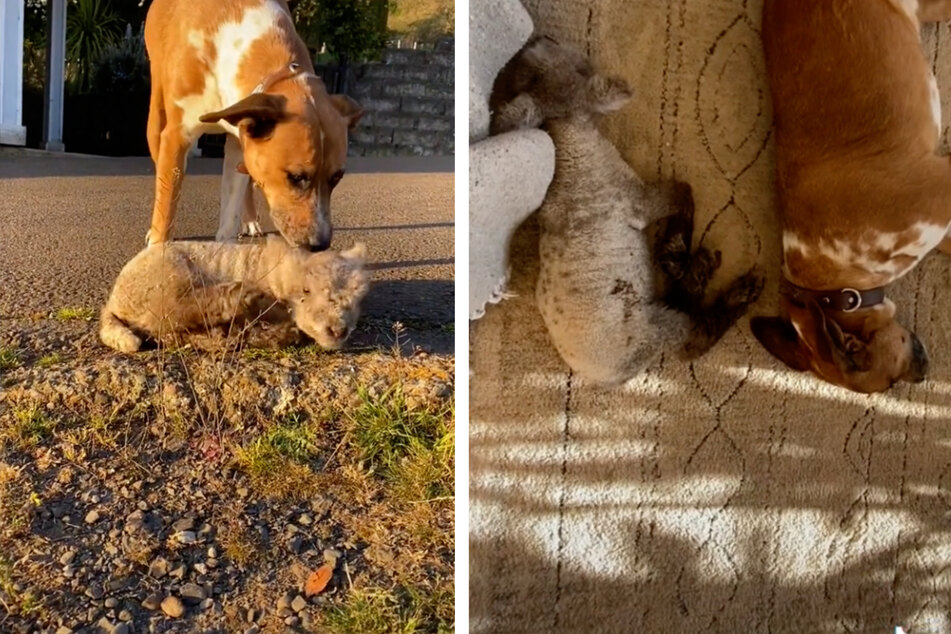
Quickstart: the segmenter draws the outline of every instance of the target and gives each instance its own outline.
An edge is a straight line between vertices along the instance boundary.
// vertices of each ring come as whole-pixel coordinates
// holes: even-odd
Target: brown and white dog
[[[778,202],[783,234],[782,317],[754,318],[750,324],[756,337],[774,355],[795,370],[810,371],[829,382],[861,392],[883,391],[899,380],[922,381],[929,361],[920,339],[894,319],[895,305],[885,297],[884,287],[908,272],[934,247],[951,253],[951,161],[935,155],[942,126],[936,81],[920,50],[920,23],[951,18],[951,0],[765,0],[762,32],[775,119]]]
[[[148,243],[165,242],[173,222],[188,150],[201,134],[228,132],[221,190],[221,211],[217,240],[236,239],[243,226],[251,233],[259,232],[253,205],[252,180],[263,190],[274,224],[290,244],[315,250],[327,249],[331,241],[330,195],[344,173],[349,130],[364,113],[358,104],[344,95],[329,95],[322,81],[316,77],[307,47],[297,35],[286,3],[282,0],[154,0],[148,12],[144,35],[151,68],[151,99],[147,130],[149,147],[156,169],[155,197]]]

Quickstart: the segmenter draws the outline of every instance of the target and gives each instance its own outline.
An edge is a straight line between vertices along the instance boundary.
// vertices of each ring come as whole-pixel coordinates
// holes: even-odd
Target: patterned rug
[[[854,394],[788,370],[756,343],[744,318],[707,356],[689,365],[666,356],[621,389],[600,392],[570,375],[549,342],[533,300],[537,261],[537,229],[531,220],[520,229],[512,246],[514,298],[491,308],[471,328],[470,504],[470,620],[472,632],[895,632],[951,632],[951,295],[951,259],[936,253],[890,290],[902,320],[916,330],[931,352],[930,380],[918,385],[900,384],[884,395]],[[636,170],[647,180],[676,177],[692,184],[697,204],[696,241],[724,252],[720,283],[757,266],[768,276],[766,290],[751,314],[775,314],[780,255],[772,182],[771,113],[759,35],[761,0],[526,0],[538,31],[585,48],[601,70],[624,76],[636,90],[634,102],[604,121],[604,129]],[[951,111],[951,31],[944,25],[924,28],[924,52],[933,63],[947,113]]]

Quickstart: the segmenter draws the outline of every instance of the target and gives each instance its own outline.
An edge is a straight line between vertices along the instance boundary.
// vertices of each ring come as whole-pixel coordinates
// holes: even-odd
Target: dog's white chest
[[[904,275],[943,240],[948,231],[947,226],[919,222],[903,232],[885,232],[865,233],[858,239],[851,241],[840,239],[821,239],[813,244],[807,244],[795,232],[786,230],[783,234],[784,261],[794,255],[800,258],[822,258],[841,270],[856,269],[891,281]]]
[[[207,113],[222,109],[239,101],[247,96],[247,91],[242,85],[247,81],[241,81],[242,66],[255,42],[281,28],[279,18],[284,11],[274,0],[265,0],[259,4],[246,9],[237,20],[220,23],[213,31],[191,31],[188,36],[188,44],[208,67],[202,92],[181,97],[175,102],[183,111],[183,124],[186,136],[193,139],[205,132],[225,130],[233,134],[237,134],[237,128],[223,121],[216,124],[200,123],[199,117]]]

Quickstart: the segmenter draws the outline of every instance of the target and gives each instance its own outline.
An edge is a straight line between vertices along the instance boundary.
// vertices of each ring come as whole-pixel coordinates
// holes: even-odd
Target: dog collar
[[[781,293],[794,302],[800,305],[806,305],[810,302],[815,302],[822,308],[848,313],[859,309],[877,305],[883,303],[885,299],[885,286],[878,287],[862,291],[851,288],[829,291],[816,291],[796,286],[783,277],[780,288]]]
[[[273,72],[264,78],[255,88],[251,94],[263,93],[276,83],[283,80],[291,78],[302,73],[300,63],[293,62],[288,65]]]

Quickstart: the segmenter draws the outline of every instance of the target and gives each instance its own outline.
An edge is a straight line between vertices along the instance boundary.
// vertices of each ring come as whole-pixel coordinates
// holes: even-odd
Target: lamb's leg
[[[662,351],[673,351],[680,356],[683,348],[688,341],[692,326],[690,317],[686,314],[658,303],[649,306],[650,313],[648,317],[648,321],[653,330],[650,334],[652,341],[651,347],[655,354]]]
[[[283,321],[277,322],[262,321],[250,324],[243,329],[241,335],[246,346],[257,348],[268,348],[275,349],[299,345],[304,342],[304,337],[292,321]]]
[[[685,355],[689,358],[699,357],[715,345],[726,332],[746,311],[749,305],[757,300],[765,283],[763,277],[751,271],[733,281],[733,283],[717,296],[711,304],[697,311],[692,315],[694,326],[685,349]]]
[[[303,343],[304,337],[297,328],[290,310],[287,305],[268,294],[255,292],[247,296],[244,301],[247,307],[245,323],[238,334],[246,346],[260,348],[280,348]]]
[[[695,211],[691,188],[687,183],[672,182],[654,190],[654,207],[673,209],[674,213],[668,216],[655,244],[654,259],[666,275],[672,280],[681,280],[686,274],[689,267]]]
[[[132,330],[113,313],[108,302],[101,312],[99,333],[101,341],[106,345],[121,352],[129,353],[138,351],[141,347],[142,341]]]
[[[653,222],[667,218],[678,218],[685,222],[689,220],[692,229],[693,223],[693,192],[689,184],[678,181],[670,181],[649,185],[645,185],[638,180],[632,180],[630,187],[630,199],[637,201],[634,205],[634,216],[637,220],[638,228],[643,229]]]
[[[688,259],[685,266],[680,265],[676,268],[668,264],[669,285],[663,297],[665,303],[692,316],[703,310],[702,306],[706,292],[707,285],[721,264],[721,253],[717,251],[711,251],[701,246],[692,254],[688,254]]]

